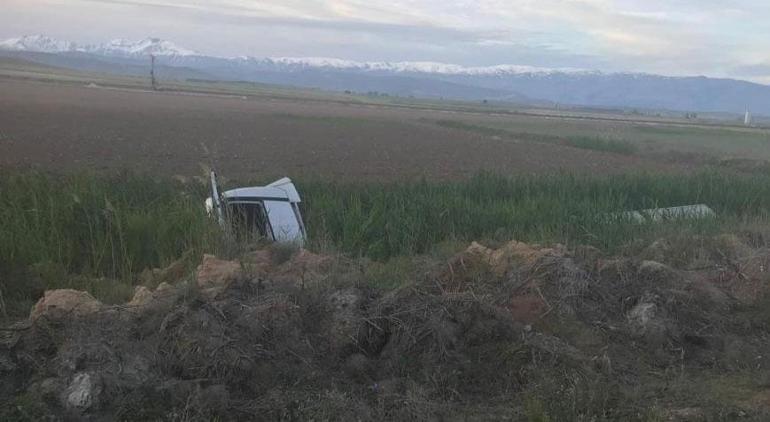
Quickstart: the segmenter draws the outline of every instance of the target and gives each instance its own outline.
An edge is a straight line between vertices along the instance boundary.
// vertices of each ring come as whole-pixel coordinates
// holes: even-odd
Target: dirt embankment
[[[194,281],[168,280],[166,271],[153,272],[166,280],[155,288],[138,287],[133,301],[121,306],[105,306],[86,293],[68,290],[50,291],[35,306],[27,323],[3,329],[0,350],[2,420],[345,420],[732,420],[766,420],[770,413],[770,315],[766,303],[770,250],[753,247],[732,236],[694,240],[684,256],[663,240],[653,244],[637,259],[607,257],[594,248],[541,247],[512,241],[492,249],[476,243],[447,262],[425,263],[420,279],[394,290],[381,290],[366,281],[367,262],[317,255],[303,250],[288,257],[269,250],[256,251],[235,262],[204,256]]]

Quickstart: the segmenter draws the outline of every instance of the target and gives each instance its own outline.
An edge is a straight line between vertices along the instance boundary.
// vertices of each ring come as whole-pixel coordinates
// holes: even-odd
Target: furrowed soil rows
[[[232,177],[268,177],[284,175],[318,177],[347,180],[374,180],[425,177],[431,179],[454,179],[485,171],[514,174],[562,171],[616,174],[631,170],[672,171],[683,167],[638,156],[572,148],[563,145],[513,140],[434,124],[456,112],[416,110],[384,106],[312,100],[152,92],[92,87],[5,79],[0,81],[0,168],[38,168],[46,170],[110,170],[126,168],[162,175],[200,175],[202,165],[215,165]],[[505,116],[483,117],[504,120]]]

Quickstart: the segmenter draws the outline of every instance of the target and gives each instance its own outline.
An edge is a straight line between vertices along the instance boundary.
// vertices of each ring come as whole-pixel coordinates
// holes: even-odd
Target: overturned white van
[[[205,205],[208,213],[216,217],[223,228],[229,230],[234,230],[237,234],[247,232],[270,241],[281,243],[292,243],[302,246],[305,242],[307,237],[299,205],[301,200],[298,192],[290,178],[283,178],[265,186],[239,188],[219,193],[215,173],[211,172],[211,196],[206,200]]]

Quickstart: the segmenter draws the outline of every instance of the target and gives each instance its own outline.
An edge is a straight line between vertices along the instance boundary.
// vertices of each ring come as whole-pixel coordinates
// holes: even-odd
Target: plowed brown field
[[[214,165],[229,176],[243,178],[269,177],[285,175],[353,180],[389,180],[424,176],[430,179],[453,179],[484,171],[510,174],[567,172],[617,173],[635,170],[673,171],[683,167],[639,156],[573,148],[555,144],[503,139],[486,134],[440,126],[435,122],[461,114],[463,119],[473,118],[472,114],[449,111],[419,110],[386,106],[302,99],[285,99],[158,92],[5,79],[0,81],[0,168],[35,167],[54,170],[93,169],[98,170],[129,169],[166,175],[200,175],[202,165]],[[484,115],[486,121],[507,117]]]

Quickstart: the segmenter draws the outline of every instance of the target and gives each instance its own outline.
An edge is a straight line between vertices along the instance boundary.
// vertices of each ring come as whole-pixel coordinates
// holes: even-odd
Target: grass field
[[[606,121],[537,119],[517,116],[512,116],[504,121],[496,121],[484,118],[468,119],[440,120],[436,124],[512,139],[532,139],[537,140],[598,139],[614,145],[623,145],[622,151],[632,151],[640,154],[661,156],[672,153],[687,154],[712,158],[745,158],[759,160],[770,160],[770,130],[757,128],[686,126],[679,126],[675,124],[650,124]]]
[[[503,177],[484,173],[460,182],[341,183],[316,180],[297,181],[302,192],[312,249],[328,250],[385,261],[394,258],[429,253],[443,246],[460,247],[473,240],[517,240],[535,242],[593,245],[609,253],[631,253],[658,237],[730,232],[747,225],[763,225],[770,209],[770,176],[703,172],[684,177],[644,174],[602,177],[568,175]],[[205,215],[201,204],[206,194],[205,186],[194,183],[184,185],[174,180],[124,173],[111,176],[84,174],[60,177],[36,172],[5,173],[0,178],[0,264],[5,302],[31,301],[31,289],[67,285],[86,288],[107,300],[122,300],[143,270],[166,265],[186,254],[218,253],[225,255],[234,249]],[[717,212],[718,218],[700,221],[638,224],[624,219],[609,221],[606,215],[626,210],[685,205],[705,202]],[[116,292],[91,280],[100,277],[123,286]],[[30,272],[39,276],[45,287],[28,283]]]
[[[583,149],[629,155],[636,153],[639,147],[633,143],[622,140],[610,138],[605,138],[597,136],[580,136],[570,135],[562,136],[538,133],[526,132],[512,132],[508,130],[479,125],[475,125],[452,120],[440,120],[435,123],[440,126],[455,129],[464,130],[498,138],[507,139],[515,141],[525,141],[545,143],[549,143]]]

